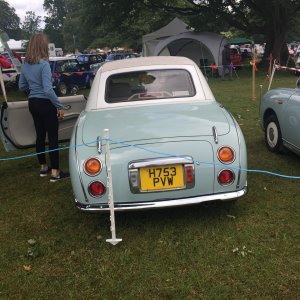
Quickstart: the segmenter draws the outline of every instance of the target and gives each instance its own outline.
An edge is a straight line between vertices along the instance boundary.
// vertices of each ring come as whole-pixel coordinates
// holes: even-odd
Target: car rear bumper
[[[123,203],[114,203],[114,210],[117,211],[143,210],[159,208],[173,207],[180,206],[190,205],[194,205],[205,202],[214,201],[224,201],[222,202],[230,201],[234,199],[245,195],[248,189],[247,185],[242,189],[238,191],[218,194],[206,195],[197,197],[169,200],[163,200],[148,202]],[[98,212],[105,211],[109,211],[109,204],[84,204],[80,203],[76,198],[75,203],[78,209],[85,211],[94,212],[92,211]]]

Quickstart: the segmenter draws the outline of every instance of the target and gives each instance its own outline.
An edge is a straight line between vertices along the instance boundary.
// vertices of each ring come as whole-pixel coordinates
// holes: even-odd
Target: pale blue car
[[[203,75],[196,64],[187,57],[144,57],[137,59],[121,60],[104,64],[98,71],[94,81],[85,107],[76,122],[70,143],[69,160],[71,179],[76,204],[79,209],[86,211],[109,211],[109,200],[113,196],[114,210],[119,211],[146,209],[186,205],[193,205],[209,201],[231,201],[246,194],[247,190],[247,155],[245,142],[242,131],[234,118],[221,104],[216,101]]]
[[[295,153],[300,155],[300,79],[296,83],[297,87],[295,89],[289,88],[279,88],[270,90],[262,97],[260,105],[260,113],[261,125],[265,134],[265,142],[267,147],[271,152],[280,153],[284,152],[288,149]]]

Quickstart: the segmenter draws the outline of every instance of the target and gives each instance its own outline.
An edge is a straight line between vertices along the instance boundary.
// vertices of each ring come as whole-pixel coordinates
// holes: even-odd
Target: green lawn
[[[110,235],[110,223],[108,214],[89,214],[78,211],[74,205],[70,181],[50,184],[48,178],[38,178],[38,165],[35,157],[18,160],[0,162],[0,245],[0,299],[289,299],[300,299],[300,276],[299,255],[300,251],[299,180],[286,179],[258,173],[248,173],[249,193],[232,206],[212,204],[152,211],[116,214],[117,236],[124,240],[114,247],[105,241]],[[210,78],[209,83],[218,101],[231,111],[241,125],[247,144],[249,169],[258,169],[300,176],[300,157],[295,155],[276,155],[269,152],[264,145],[263,134],[260,128],[258,113],[260,84],[263,92],[267,89],[266,71],[261,70],[257,73],[256,84],[257,100],[252,100],[251,70],[241,70],[233,81],[222,81],[218,78]],[[296,77],[287,71],[277,71],[273,86],[295,87]],[[63,169],[67,169],[68,151],[62,151]],[[17,153],[6,153],[1,144],[0,157],[8,157]],[[28,242],[31,238],[37,242],[33,250]],[[17,97],[17,93],[8,93],[9,99]],[[33,149],[24,151],[20,154],[32,153]]]

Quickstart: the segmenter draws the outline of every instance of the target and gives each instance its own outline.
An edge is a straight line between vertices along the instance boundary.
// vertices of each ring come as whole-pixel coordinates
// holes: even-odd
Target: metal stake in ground
[[[115,219],[114,210],[113,190],[112,181],[111,163],[110,156],[110,152],[109,133],[109,129],[104,129],[104,137],[106,140],[106,162],[107,174],[108,192],[108,196],[110,212],[110,217],[111,225],[110,229],[111,229],[112,237],[111,239],[107,239],[105,240],[113,245],[115,245],[121,241],[123,240],[121,239],[116,237]]]

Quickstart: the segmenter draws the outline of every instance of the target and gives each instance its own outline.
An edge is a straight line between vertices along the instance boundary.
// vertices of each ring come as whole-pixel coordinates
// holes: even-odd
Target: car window
[[[77,72],[78,70],[78,64],[75,62],[67,62],[69,63],[65,63],[64,66],[64,71],[67,72]]]
[[[114,103],[128,101],[138,101],[160,99],[164,98],[193,97],[195,94],[195,89],[192,80],[192,78],[188,71],[184,70],[170,69],[164,70],[157,70],[122,73],[113,75],[108,78],[106,84],[106,94],[105,99],[107,103]]]
[[[57,73],[66,72],[77,72],[78,70],[78,64],[76,60],[59,60],[55,62],[54,61],[50,61],[50,66],[54,73],[55,72],[59,72]],[[53,69],[55,65],[55,70],[53,70]]]
[[[94,63],[97,62],[97,57],[95,56],[91,56],[90,59],[90,61]]]
[[[88,62],[89,61],[89,57],[85,55],[81,55],[77,57],[77,60],[80,62]]]

